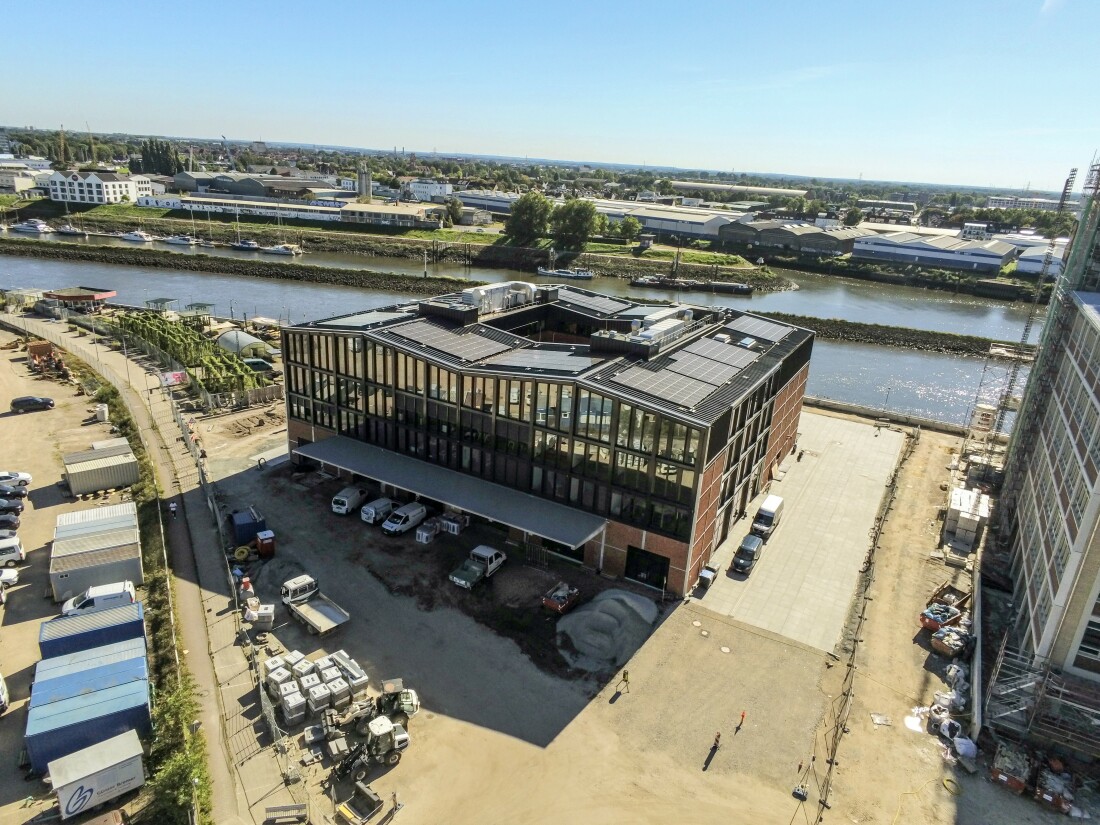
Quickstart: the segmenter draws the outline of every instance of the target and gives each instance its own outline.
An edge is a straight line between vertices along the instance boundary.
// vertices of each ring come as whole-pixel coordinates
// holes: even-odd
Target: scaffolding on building
[[[1061,674],[1046,660],[1009,646],[1006,637],[991,673],[985,699],[984,724],[996,731],[1023,740],[1059,745],[1092,758],[1100,758],[1100,687],[1090,681]]]

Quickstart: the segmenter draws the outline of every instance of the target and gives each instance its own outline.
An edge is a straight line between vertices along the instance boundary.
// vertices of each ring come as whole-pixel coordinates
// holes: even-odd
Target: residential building
[[[1014,258],[1015,247],[1005,242],[993,240],[981,241],[970,241],[957,237],[919,235],[910,231],[871,235],[854,241],[852,259],[876,260],[941,268],[986,272],[997,272]]]
[[[126,176],[111,172],[54,171],[49,179],[49,195],[51,200],[75,203],[87,203],[98,204],[127,202],[136,203],[139,197],[152,195],[151,181],[143,175]]]
[[[1001,196],[990,196],[987,201],[987,208],[1016,209],[1023,209],[1049,211],[1058,211],[1060,204],[1060,199],[1033,197]],[[1067,202],[1066,207],[1069,211],[1078,211],[1081,206],[1080,202]]]
[[[442,224],[441,217],[444,207],[431,205],[389,202],[377,203],[349,203],[341,209],[341,220],[346,222],[412,228],[440,228]]]
[[[1014,580],[1016,620],[1010,641],[1026,659],[1045,662],[1067,674],[1100,682],[1100,420],[1100,215],[1100,203],[1094,193],[1099,166],[1092,168],[1089,197],[1051,305],[1009,449],[1002,503],[1011,532],[1011,573]],[[1092,704],[1095,719],[1100,704]]]
[[[358,182],[356,178],[349,178],[341,177],[339,180],[339,187],[343,190],[356,192]]]
[[[516,553],[539,559],[550,553],[577,561],[599,573],[628,579],[680,596],[696,584],[702,567],[794,447],[813,343],[813,332],[722,307],[646,305],[573,287],[509,282],[283,328],[289,448],[293,461],[379,482],[387,493],[403,499],[417,497],[504,527]]]
[[[418,179],[407,182],[404,187],[416,200],[430,202],[438,198],[444,199],[452,195],[454,187],[450,183],[424,179]]]
[[[966,240],[975,240],[982,241],[991,239],[992,235],[987,224],[979,222],[966,222],[959,234],[959,237]]]

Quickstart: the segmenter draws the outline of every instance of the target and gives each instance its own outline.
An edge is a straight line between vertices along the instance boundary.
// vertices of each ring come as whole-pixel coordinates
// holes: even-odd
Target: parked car
[[[9,499],[18,498],[24,498],[28,496],[28,492],[25,486],[14,486],[0,483],[0,498],[5,498]]]
[[[760,536],[750,533],[744,537],[733,559],[732,566],[733,571],[747,575],[749,574],[759,559],[764,547],[764,541]]]
[[[18,499],[8,499],[0,498],[0,513],[12,513],[17,514],[22,512],[25,506],[22,500]]]
[[[0,513],[0,530],[14,534],[19,527],[21,522],[19,516],[13,513]]]
[[[6,589],[19,583],[19,569],[6,568],[0,571],[0,588]]]
[[[401,507],[394,511],[390,515],[383,523],[381,528],[384,533],[391,536],[403,533],[419,525],[427,516],[426,506],[418,502],[412,502]]]
[[[15,486],[28,486],[33,480],[32,475],[28,473],[15,471],[4,471],[0,470],[0,484]]]
[[[34,396],[25,396],[12,399],[10,406],[11,412],[22,413],[28,411],[53,409],[55,405],[54,400],[50,398]]]

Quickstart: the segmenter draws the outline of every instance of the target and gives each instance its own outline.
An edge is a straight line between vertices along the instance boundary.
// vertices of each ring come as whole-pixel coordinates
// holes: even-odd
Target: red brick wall
[[[717,519],[720,502],[722,476],[725,468],[726,452],[724,449],[704,470],[700,481],[699,492],[695,514],[695,533],[690,555],[690,569],[686,571],[686,582],[693,586],[706,561],[716,533],[720,528]]]
[[[772,467],[791,451],[797,438],[798,426],[809,370],[809,363],[799,370],[777,394],[774,403],[772,421],[769,434],[766,464],[769,475]]]
[[[634,546],[671,559],[666,589],[681,595],[685,592],[685,567],[687,556],[687,542],[643,530],[633,526],[609,520],[606,530],[606,540],[603,550],[603,572],[610,576],[620,577],[624,574],[628,547]],[[585,546],[585,565],[595,568],[599,567],[601,542],[598,536]]]

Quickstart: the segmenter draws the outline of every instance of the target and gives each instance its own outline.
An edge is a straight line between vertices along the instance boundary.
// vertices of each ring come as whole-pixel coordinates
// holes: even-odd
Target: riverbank
[[[200,254],[181,254],[152,249],[69,244],[63,242],[0,238],[0,255],[69,261],[78,261],[257,277],[349,286],[420,295],[432,295],[451,292],[484,283],[448,277],[425,277],[363,269],[348,269],[287,262],[258,261]]]
[[[761,312],[762,316],[781,322],[813,330],[819,339],[902,348],[936,353],[981,356],[989,355],[990,345],[1003,344],[1019,349],[1019,342],[1002,342],[987,338],[875,324],[862,323],[833,319],[824,319],[808,316],[771,312]],[[1028,346],[1023,349],[1030,352],[1035,348]]]

